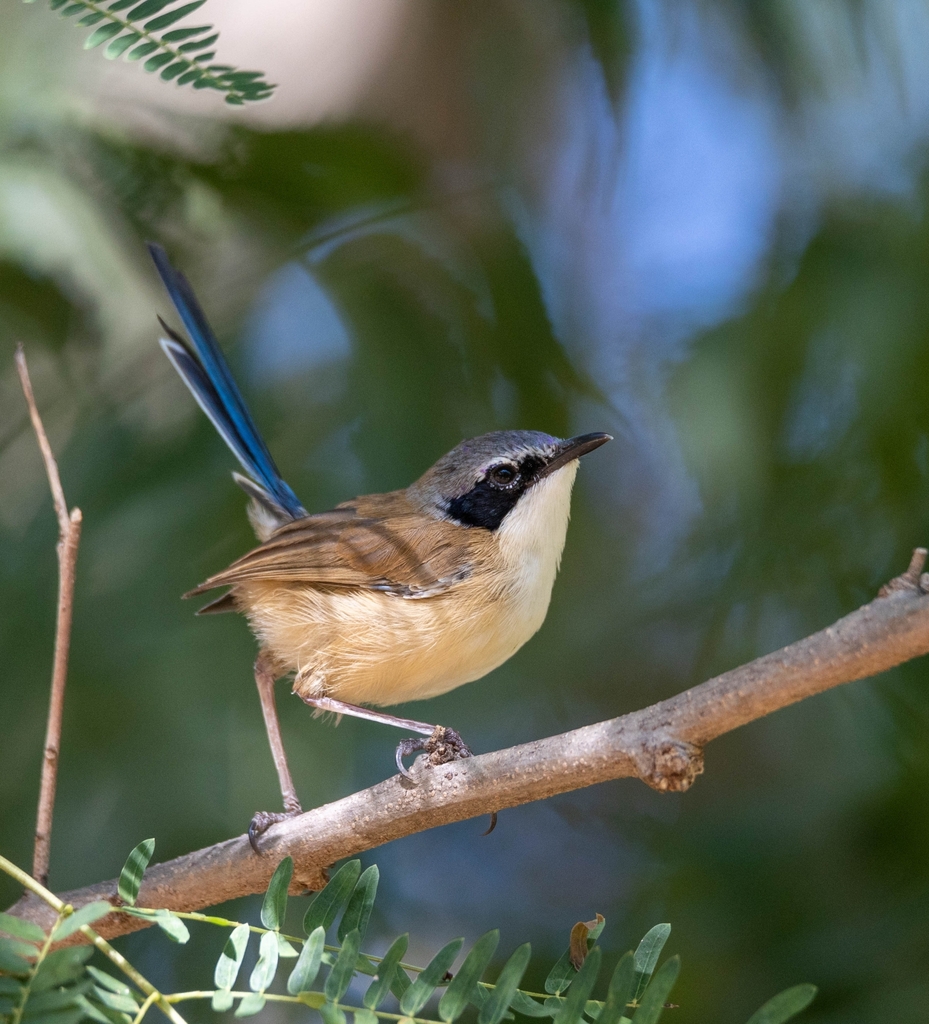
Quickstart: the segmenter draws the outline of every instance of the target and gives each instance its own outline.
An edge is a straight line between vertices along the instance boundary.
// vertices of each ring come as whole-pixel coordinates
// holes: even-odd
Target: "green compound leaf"
[[[432,959],[406,991],[400,1001],[400,1011],[407,1016],[417,1015],[434,991],[444,979],[462,946],[463,938],[457,938],[446,944]]]
[[[582,1019],[586,1006],[587,1001],[591,993],[599,972],[602,952],[598,947],[594,946],[588,953],[580,970],[577,975],[561,1008],[554,1018],[554,1024],[578,1024]]]
[[[56,941],[61,941],[76,932],[82,927],[90,924],[108,914],[114,909],[111,904],[105,901],[96,901],[80,908],[60,922],[54,931],[54,937]]]
[[[804,983],[785,990],[768,1001],[752,1015],[747,1024],[783,1024],[808,1007],[815,997],[818,990],[816,986],[808,983]]]
[[[249,986],[253,992],[263,992],[269,986],[275,975],[279,959],[279,951],[276,932],[266,932],[261,937],[259,948],[259,958],[253,970],[249,980]]]
[[[531,945],[526,943],[516,949],[502,969],[493,990],[481,1008],[478,1015],[478,1024],[499,1024],[506,1013],[528,965],[531,954]]]
[[[245,924],[239,924],[233,929],[217,962],[214,972],[214,983],[218,989],[232,989],[241,967],[250,934],[250,928]]]
[[[342,948],[326,980],[324,991],[327,1001],[331,1003],[337,1003],[345,994],[354,975],[354,971],[361,940],[360,932],[354,930],[345,937]]]
[[[615,969],[609,984],[606,1001],[597,1019],[597,1024],[619,1024],[620,1019],[626,1014],[627,1004],[631,1002],[636,983],[635,972],[634,954],[630,951],[622,956]]]
[[[407,950],[409,938],[408,934],[403,934],[394,941],[388,950],[377,969],[376,977],[367,990],[363,998],[363,1005],[370,1010],[376,1010],[391,989],[395,978],[399,970],[399,964]]]
[[[0,912],[0,931],[14,938],[34,942],[42,942],[45,938],[45,932],[37,925],[4,912]]]
[[[320,925],[310,935],[306,941],[287,983],[287,990],[292,996],[310,990],[319,972],[325,939],[325,931]]]
[[[312,902],[305,916],[303,925],[306,933],[311,933],[316,927],[321,926],[327,931],[350,896],[361,873],[361,864],[359,860],[353,860],[343,864]]]
[[[215,57],[215,52],[205,52],[219,39],[211,24],[173,29],[173,25],[197,11],[207,0],[142,0],[115,0],[103,10],[101,5],[84,0],[48,0],[49,7],[63,17],[75,17],[77,25],[95,28],[83,43],[86,49],[102,47],[105,58],[113,60],[123,57],[129,61],[145,60],[144,67],[147,72],[161,72],[161,79],[199,88],[212,88],[224,94],[225,101],[237,106],[271,97],[276,86],[264,80],[263,72],[240,71],[227,64],[207,71],[204,67],[194,68],[188,56],[205,63]],[[152,35],[170,29],[158,38]]]
[[[654,971],[661,952],[671,932],[671,924],[664,923],[653,926],[646,934],[640,942],[634,954],[635,982],[635,988],[633,994],[633,1001],[639,1001]]]
[[[379,871],[376,865],[371,865],[362,872],[350,897],[337,932],[340,942],[351,930],[358,930],[363,939],[367,929],[374,904],[379,880]]]
[[[492,959],[499,942],[499,930],[493,930],[486,933],[477,941],[468,953],[463,963],[440,1000],[438,1009],[439,1015],[446,1024],[452,1024],[464,1011],[470,1001],[481,977]],[[524,997],[530,1002],[534,1002],[528,997]]]
[[[134,906],[143,877],[152,857],[156,845],[153,837],[138,844],[130,853],[121,871],[118,883],[118,893],[123,902],[130,906]]]
[[[677,979],[680,968],[680,960],[679,956],[674,956],[664,963],[648,986],[635,1012],[634,1020],[635,1024],[657,1024],[671,990]]]
[[[261,921],[264,927],[274,930],[280,929],[285,917],[289,887],[293,871],[293,861],[291,857],[287,856],[279,863],[270,880],[263,902],[261,910]]]

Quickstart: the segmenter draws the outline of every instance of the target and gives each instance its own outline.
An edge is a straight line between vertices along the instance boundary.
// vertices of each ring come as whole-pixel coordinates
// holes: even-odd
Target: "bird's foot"
[[[456,730],[439,725],[435,727],[432,735],[426,738],[420,737],[413,737],[402,740],[397,746],[395,759],[400,774],[411,781],[416,781],[403,762],[403,758],[413,753],[424,752],[427,756],[427,763],[434,767],[473,756],[473,753]]]
[[[301,805],[297,804],[282,812],[268,812],[260,811],[255,813],[249,825],[248,832],[249,843],[256,854],[262,853],[257,841],[273,824],[290,819],[302,813]]]

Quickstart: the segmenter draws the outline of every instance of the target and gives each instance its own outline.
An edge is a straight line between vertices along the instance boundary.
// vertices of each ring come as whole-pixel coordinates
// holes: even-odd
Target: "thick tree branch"
[[[255,856],[244,835],[148,869],[139,897],[139,905],[192,911],[265,889],[275,865],[287,854],[295,859],[293,890],[320,888],[326,867],[335,861],[425,829],[525,803],[611,779],[634,775],[660,791],[685,791],[703,770],[703,747],[709,741],[776,710],[846,682],[872,676],[929,651],[929,577],[922,574],[927,551],[918,548],[907,572],[884,587],[878,598],[820,632],[645,709],[567,733],[436,768],[415,764],[416,786],[396,775],[377,785],[273,827],[262,840],[264,855]],[[76,906],[116,894],[115,880],[64,894],[62,898]],[[145,926],[139,919],[114,914],[94,927],[108,938]],[[50,910],[27,896],[10,911],[41,924],[50,923]]]
[[[37,407],[23,349],[19,344],[15,354],[17,370],[45,467],[59,525],[57,552],[59,567],[59,589],[50,701],[43,757],[34,846],[32,876],[42,884],[47,884],[50,853],[50,845],[71,632],[77,555],[83,515],[77,506],[69,513],[56,462]]]

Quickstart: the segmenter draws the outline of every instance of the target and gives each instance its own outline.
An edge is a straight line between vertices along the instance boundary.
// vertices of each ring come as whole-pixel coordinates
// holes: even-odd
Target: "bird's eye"
[[[502,464],[493,468],[488,475],[489,478],[492,483],[505,486],[511,484],[515,479],[517,475],[516,469],[512,465]]]

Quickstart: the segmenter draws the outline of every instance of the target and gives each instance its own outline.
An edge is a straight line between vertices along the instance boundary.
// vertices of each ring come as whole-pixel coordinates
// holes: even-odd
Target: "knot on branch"
[[[916,548],[913,553],[910,564],[906,572],[892,579],[882,586],[877,594],[878,598],[886,598],[898,593],[915,591],[922,594],[929,593],[929,573],[922,573],[927,557],[927,548]]]
[[[637,773],[640,779],[658,792],[683,792],[689,789],[698,775],[704,772],[703,750],[689,742],[667,737],[653,737],[644,741],[636,757]]]

